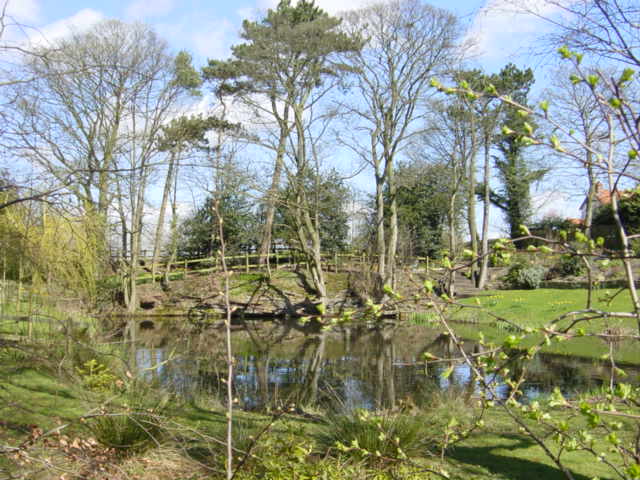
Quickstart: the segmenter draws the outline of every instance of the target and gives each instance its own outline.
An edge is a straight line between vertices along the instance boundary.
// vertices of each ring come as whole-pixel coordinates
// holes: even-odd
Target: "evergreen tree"
[[[495,163],[502,186],[501,191],[491,191],[491,202],[503,211],[509,227],[510,237],[514,238],[520,235],[520,226],[528,223],[531,218],[531,198],[530,189],[532,184],[542,179],[548,170],[544,169],[533,169],[525,156],[525,150],[529,145],[528,138],[535,128],[535,124],[517,108],[509,105],[504,105],[504,126],[494,141],[501,156],[495,157]],[[520,70],[514,64],[509,64],[500,71],[498,78],[501,91],[506,92],[519,104],[527,105],[529,91],[534,81],[532,69]]]

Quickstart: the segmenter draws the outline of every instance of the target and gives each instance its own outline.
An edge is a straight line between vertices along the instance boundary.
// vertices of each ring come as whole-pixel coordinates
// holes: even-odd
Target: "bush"
[[[535,289],[539,288],[546,275],[548,270],[544,267],[540,265],[527,263],[517,263],[512,266],[503,280],[507,288],[518,289]]]
[[[123,398],[125,404],[120,408],[89,419],[86,424],[91,433],[97,441],[108,448],[112,448],[123,455],[141,452],[152,446],[160,443],[164,436],[165,430],[162,425],[163,413],[167,406],[169,397],[165,396],[158,398],[155,394],[156,402],[152,405],[145,401],[144,398],[153,398],[145,388],[136,388],[134,384]]]
[[[88,423],[88,428],[99,443],[107,447],[112,448],[122,454],[127,454],[141,452],[159,442],[162,437],[163,430],[158,421],[159,417],[152,413],[139,411],[108,413],[92,419]]]
[[[562,277],[573,276],[579,276],[583,274],[585,270],[585,266],[582,260],[579,256],[569,255],[562,255],[558,261],[551,269],[551,273]]]
[[[90,390],[97,392],[107,392],[113,389],[118,379],[111,371],[108,366],[101,364],[94,358],[85,362],[82,367],[76,367],[78,374],[81,376],[84,386]]]
[[[327,451],[332,449],[372,463],[389,463],[423,453],[425,448],[424,437],[424,424],[420,418],[407,415],[387,413],[380,415],[375,415],[365,411],[355,411],[347,414],[329,416],[326,426],[319,436],[320,446]]]

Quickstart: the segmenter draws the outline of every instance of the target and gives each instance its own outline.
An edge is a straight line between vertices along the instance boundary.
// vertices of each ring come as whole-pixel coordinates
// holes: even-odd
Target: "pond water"
[[[450,339],[439,330],[422,326],[405,326],[389,325],[375,328],[364,326],[341,327],[324,331],[316,325],[301,326],[293,322],[260,320],[234,323],[232,341],[235,358],[234,390],[240,407],[250,409],[273,405],[293,403],[297,405],[342,409],[362,408],[371,409],[394,408],[401,403],[420,406],[432,400],[434,395],[443,395],[472,397],[480,392],[467,365],[454,359],[460,356]],[[185,319],[155,320],[138,323],[135,342],[135,360],[141,375],[185,396],[202,395],[223,399],[226,388],[223,380],[226,374],[224,332],[220,325],[193,325]],[[569,396],[607,384],[611,367],[607,362],[557,355],[539,355],[528,366],[525,383],[522,388],[525,399],[532,399],[551,392],[556,386]],[[454,360],[426,366],[423,360],[425,351],[442,358]],[[640,377],[640,368],[628,365],[626,382],[636,383]],[[502,397],[508,394],[508,387],[496,378],[497,394]],[[465,341],[465,348],[468,353],[477,352],[479,347],[475,342]],[[443,374],[452,366],[454,370],[447,376]],[[518,369],[519,365],[510,365],[511,370]]]

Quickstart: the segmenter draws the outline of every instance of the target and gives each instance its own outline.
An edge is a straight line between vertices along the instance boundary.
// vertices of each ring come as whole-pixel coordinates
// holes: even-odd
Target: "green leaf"
[[[583,81],[582,80],[579,76],[578,76],[574,74],[571,74],[569,78],[572,83],[573,84],[575,85]]]
[[[626,68],[621,75],[620,80],[619,78],[619,83],[625,83],[630,81],[633,77],[635,72],[634,70],[630,68]]]
[[[434,285],[432,281],[430,280],[425,280],[423,285],[424,287],[427,292],[428,293],[432,294],[434,290]]]
[[[558,138],[555,134],[550,137],[551,146],[558,152],[563,152],[565,151],[563,147],[562,147]]]
[[[558,48],[557,52],[560,54],[563,59],[567,59],[571,58],[572,54],[568,47],[565,45],[564,45],[559,48]]]
[[[611,97],[608,102],[610,106],[617,109],[621,107],[622,103],[620,99],[616,97]]]
[[[441,376],[446,379],[452,374],[454,370],[454,366],[452,365],[443,372]]]
[[[490,84],[485,88],[485,92],[490,95],[495,96],[499,95],[498,94],[496,87],[492,84]]]
[[[635,160],[638,156],[638,151],[634,149],[630,149],[628,153],[628,158],[631,160]]]
[[[503,342],[503,346],[507,348],[514,348],[520,343],[521,339],[521,338],[517,337],[514,335],[510,335],[505,338]]]
[[[614,370],[615,374],[622,378],[624,378],[628,376],[628,374],[623,370],[617,367]]]
[[[539,106],[543,112],[544,111],[546,113],[548,112],[549,106],[549,102],[546,100],[544,100],[540,102]]]
[[[596,87],[599,81],[599,77],[596,75],[592,74],[587,76],[587,80],[588,84],[592,87]]]

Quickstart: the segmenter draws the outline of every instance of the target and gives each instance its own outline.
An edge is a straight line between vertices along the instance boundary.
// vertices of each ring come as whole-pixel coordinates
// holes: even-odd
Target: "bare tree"
[[[433,161],[446,165],[449,173],[448,186],[448,210],[447,215],[448,221],[449,257],[455,259],[459,250],[457,239],[459,234],[458,225],[461,207],[465,199],[462,198],[468,183],[469,167],[472,163],[472,159],[478,154],[480,132],[474,120],[475,114],[469,109],[467,104],[458,97],[453,97],[450,102],[444,101],[437,101],[433,103],[432,112],[429,119],[429,129],[420,137],[425,148],[425,156]],[[454,274],[450,272],[446,287],[449,295],[453,296],[455,292]]]
[[[357,97],[348,107],[354,127],[349,129],[354,134],[342,136],[342,141],[374,169],[376,184],[376,236],[377,272],[382,285],[395,281],[395,262],[398,239],[396,188],[393,166],[411,138],[423,128],[425,112],[424,104],[431,76],[443,73],[457,54],[456,41],[458,34],[457,19],[448,12],[427,5],[417,0],[394,0],[344,14],[344,28],[350,35],[359,35],[369,41],[360,52],[349,54],[347,59],[356,73],[354,80]],[[385,231],[385,208],[389,209],[389,235]],[[386,188],[390,202],[385,205],[384,194]]]
[[[164,122],[174,113],[172,109],[187,82],[184,74],[190,65],[181,65],[169,52],[167,44],[150,29],[142,24],[126,24],[115,20],[102,22],[85,33],[74,33],[41,50],[43,55],[28,59],[24,65],[24,71],[36,78],[33,84],[16,86],[23,100],[15,104],[15,117],[9,125],[7,144],[16,154],[47,172],[59,182],[64,182],[76,199],[77,206],[102,221],[104,251],[108,236],[107,220],[113,201],[117,199],[124,248],[128,254],[126,296],[129,309],[135,308],[135,271],[139,258],[146,191],[159,150],[156,138]]]
[[[566,68],[557,71],[552,84],[546,95],[550,102],[550,113],[562,124],[573,125],[574,137],[561,134],[562,140],[566,147],[575,151],[575,157],[582,160],[575,165],[579,168],[577,176],[584,178],[586,173],[587,191],[584,202],[585,212],[583,220],[586,235],[591,239],[591,230],[595,207],[597,183],[603,173],[602,166],[595,158],[594,150],[601,150],[603,143],[607,141],[606,121],[601,114],[598,103],[584,84],[576,84],[567,81],[572,71]]]

